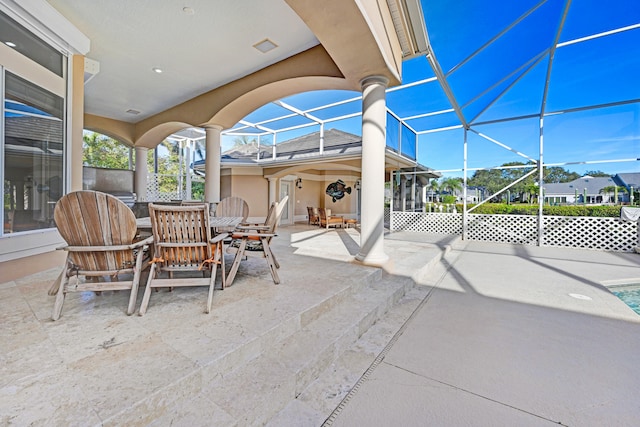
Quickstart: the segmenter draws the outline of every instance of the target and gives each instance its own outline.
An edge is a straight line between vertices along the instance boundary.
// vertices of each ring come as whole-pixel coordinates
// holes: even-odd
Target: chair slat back
[[[243,199],[239,197],[226,197],[219,202],[216,208],[215,216],[220,217],[243,217],[242,222],[245,222],[249,214],[249,208],[247,202]]]
[[[209,220],[209,208],[207,204],[180,206],[157,205],[150,203],[149,210],[154,240],[155,256],[162,264],[164,268],[198,269],[204,260],[211,259],[211,248],[209,242],[211,238],[211,230]]]
[[[327,214],[326,213],[325,208],[318,208],[318,214],[321,222],[325,222],[327,218]]]
[[[114,196],[101,192],[84,190],[70,193],[62,197],[58,202],[54,210],[54,220],[59,232],[69,246],[107,246],[131,244],[137,232],[135,215],[124,203]],[[118,250],[116,251],[98,251],[76,252],[71,254],[71,261],[84,270],[100,271],[105,270],[114,270],[130,266],[133,262],[133,252],[129,250]]]
[[[271,207],[264,224],[270,227],[270,233],[275,233],[278,226],[289,196],[288,195],[283,197],[279,202],[274,202]]]

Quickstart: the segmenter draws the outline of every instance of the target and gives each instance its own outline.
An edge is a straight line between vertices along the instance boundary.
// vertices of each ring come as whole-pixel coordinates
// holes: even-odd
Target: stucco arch
[[[268,103],[285,97],[304,92],[319,90],[353,90],[353,87],[344,78],[324,76],[305,76],[286,79],[269,83],[249,91],[234,100],[219,110],[206,124],[214,124],[219,125],[226,129],[230,128],[250,113]]]
[[[159,125],[145,132],[135,143],[135,147],[145,147],[150,149],[154,148],[170,135],[186,128],[195,127],[192,124],[180,122],[168,122]]]
[[[84,119],[83,128],[92,131],[108,136],[119,141],[127,146],[134,147],[135,125],[128,123],[89,114],[85,114]]]
[[[361,167],[343,163],[333,162],[329,162],[325,163],[303,164],[294,165],[290,167],[281,169],[270,173],[265,173],[264,178],[273,178],[277,179],[300,172],[307,170],[311,168],[315,170],[344,171],[351,171],[361,173]]]
[[[107,129],[103,129],[94,127],[84,126],[83,130],[94,132],[98,134],[104,135],[117,141],[130,148],[134,148],[134,144],[123,136],[111,131]]]

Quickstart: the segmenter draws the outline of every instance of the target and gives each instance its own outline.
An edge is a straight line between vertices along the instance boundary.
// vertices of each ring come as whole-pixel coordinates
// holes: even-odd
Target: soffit
[[[91,39],[91,48],[87,57],[100,63],[100,70],[85,86],[85,113],[134,123],[315,46],[319,43],[315,36],[283,0],[237,0],[233,1],[213,0],[191,0],[187,2],[177,2],[173,0],[82,0],[48,0],[50,4]],[[261,53],[252,46],[266,38],[279,46],[268,53]],[[157,67],[164,71],[160,74],[155,73],[152,69]],[[139,114],[132,115],[126,110],[138,110]]]

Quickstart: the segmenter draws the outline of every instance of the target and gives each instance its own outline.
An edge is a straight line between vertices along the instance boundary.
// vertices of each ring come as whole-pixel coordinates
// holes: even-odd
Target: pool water
[[[623,286],[610,288],[610,291],[626,304],[638,314],[640,315],[640,285],[635,285],[631,286]]]

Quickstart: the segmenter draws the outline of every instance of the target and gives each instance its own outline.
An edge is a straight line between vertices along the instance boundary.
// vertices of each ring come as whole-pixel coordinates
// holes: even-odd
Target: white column
[[[278,179],[276,178],[268,178],[269,185],[268,194],[268,203],[270,207],[273,202],[279,201],[277,189],[277,185]]]
[[[365,264],[379,266],[385,263],[389,258],[384,251],[384,192],[386,129],[386,95],[385,90],[389,80],[382,76],[372,76],[361,80],[363,94],[362,115],[362,181],[361,186],[362,196],[360,251],[355,258]]]
[[[222,127],[218,125],[205,125],[206,137],[205,177],[205,187],[204,194],[206,203],[220,202],[220,173],[221,153],[220,149],[221,145],[221,135]]]
[[[186,142],[185,153],[186,151],[185,158],[186,182],[186,200],[192,200],[192,190],[191,171],[190,166],[193,161],[191,151],[191,147],[193,144],[192,140],[188,139]]]
[[[136,195],[136,201],[140,202],[144,202],[148,201],[147,192],[147,185],[148,167],[147,165],[148,147],[135,147],[135,161],[134,184]]]
[[[407,206],[406,199],[406,183],[407,185],[406,175],[401,175],[400,180],[400,202],[401,206],[396,208],[402,212],[406,211],[406,204]]]

